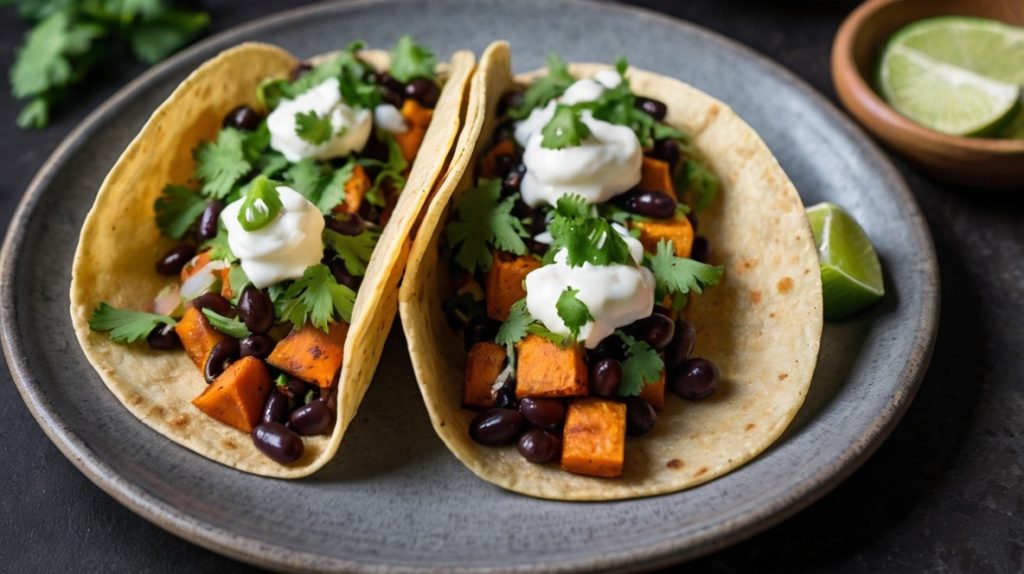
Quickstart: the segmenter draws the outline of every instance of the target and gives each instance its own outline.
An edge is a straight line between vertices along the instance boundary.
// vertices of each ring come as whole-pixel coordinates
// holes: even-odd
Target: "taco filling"
[[[719,368],[709,359],[691,356],[698,332],[682,315],[689,298],[720,281],[724,268],[712,265],[709,241],[696,235],[698,211],[709,205],[718,190],[717,178],[705,166],[685,133],[662,122],[668,112],[666,103],[632,93],[624,60],[589,77],[574,78],[557,54],[548,59],[548,74],[502,95],[494,136],[477,163],[474,186],[463,195],[445,231],[443,248],[458,271],[455,293],[443,304],[450,323],[463,332],[467,356],[462,405],[478,412],[467,429],[475,442],[490,446],[513,444],[526,460],[538,464],[559,462],[565,472],[598,477],[621,477],[627,453],[627,437],[651,433],[666,402],[666,387],[687,401],[701,400],[714,392],[719,379]]]
[[[278,464],[293,463],[303,456],[305,437],[332,433],[337,415],[339,373],[343,367],[345,342],[358,291],[384,226],[392,215],[441,93],[433,53],[404,36],[392,50],[389,71],[378,71],[361,57],[361,42],[316,63],[300,63],[289,79],[267,78],[258,86],[258,107],[243,105],[228,113],[216,137],[191,150],[166,150],[195,156],[195,171],[190,181],[169,181],[154,204],[155,221],[162,235],[179,243],[154,262],[154,272],[169,280],[147,309],[118,309],[102,301],[94,310],[88,323],[93,331],[108,332],[112,341],[188,355],[207,385],[192,401],[195,408],[219,422],[251,435],[257,449]]]

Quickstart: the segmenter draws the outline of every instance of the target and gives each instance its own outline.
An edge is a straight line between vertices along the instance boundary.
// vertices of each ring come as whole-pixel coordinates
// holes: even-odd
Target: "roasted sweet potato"
[[[665,161],[644,156],[642,161],[641,180],[639,187],[643,189],[661,191],[667,193],[673,198],[677,198],[677,196],[672,179],[670,164]]]
[[[516,374],[516,394],[518,398],[529,397],[563,397],[584,396],[588,395],[588,371],[584,361],[584,352],[579,345],[571,344],[565,348],[545,338],[530,333],[518,345],[518,354]]]
[[[184,312],[175,329],[185,349],[189,356],[200,370],[204,369],[209,354],[215,345],[227,338],[227,335],[215,330],[209,323],[207,319],[200,310],[194,307],[190,307]]]
[[[503,347],[491,342],[478,342],[471,348],[468,356],[465,377],[463,405],[465,408],[478,409],[487,409],[495,406],[495,397],[492,391],[494,383],[504,367],[507,353]]]
[[[646,251],[653,253],[657,250],[657,244],[662,240],[673,241],[675,255],[679,257],[688,257],[691,251],[694,235],[692,226],[686,217],[678,215],[670,220],[655,220],[638,222],[633,225],[641,231],[640,240]]]
[[[428,126],[431,120],[433,111],[423,107],[411,98],[405,101],[401,109],[401,114],[406,121],[408,129],[403,133],[393,134],[402,151],[403,157],[410,162],[415,158],[421,145]]]
[[[266,361],[271,365],[292,376],[305,381],[316,383],[322,388],[329,388],[342,365],[344,344],[348,329],[348,325],[344,323],[331,323],[328,334],[311,324],[293,330],[276,345]]]
[[[532,255],[516,256],[500,251],[495,251],[492,265],[486,275],[486,294],[487,314],[490,318],[500,321],[507,321],[512,305],[517,301],[526,296],[524,281],[527,274],[541,266],[541,261]]]
[[[515,153],[515,147],[513,141],[507,139],[502,141],[493,147],[480,159],[478,176],[481,178],[492,178],[499,177],[498,162],[497,158],[500,156],[513,156]]]
[[[361,207],[363,199],[370,188],[372,184],[364,168],[360,165],[356,164],[349,179],[345,184],[345,201],[334,208],[334,211],[342,211],[350,213],[357,213]]]
[[[268,370],[262,361],[252,356],[246,356],[233,363],[205,389],[206,390],[192,401],[195,406],[214,419],[248,433],[259,421],[264,405],[273,385]]]
[[[643,385],[639,396],[652,406],[655,410],[659,411],[663,410],[665,398],[666,378],[665,370],[662,370],[660,377],[656,382]]]
[[[626,422],[626,405],[619,402],[594,398],[584,398],[570,401],[564,428],[561,468],[569,472],[591,476],[612,478],[621,476],[624,462]]]

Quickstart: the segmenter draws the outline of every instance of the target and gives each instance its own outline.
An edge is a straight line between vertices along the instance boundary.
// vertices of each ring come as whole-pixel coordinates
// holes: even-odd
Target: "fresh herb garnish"
[[[233,294],[231,302],[236,305],[240,299],[242,293],[247,286],[251,284],[251,281],[240,265],[232,265],[227,276],[230,287]]]
[[[542,107],[552,100],[562,95],[575,80],[569,73],[567,64],[556,52],[550,52],[547,57],[548,75],[537,78],[525,91],[522,106],[508,111],[511,119],[522,119],[528,116],[535,108]]]
[[[108,332],[111,340],[118,343],[131,343],[147,337],[152,330],[160,325],[174,326],[176,322],[173,318],[158,314],[114,308],[105,302],[101,302],[94,310],[88,324],[93,331]]]
[[[329,330],[329,323],[339,319],[346,322],[350,322],[356,294],[353,290],[346,286],[338,284],[327,267],[321,263],[306,269],[303,276],[291,283],[275,303],[278,317],[297,326],[303,325],[308,322],[326,332]]]
[[[345,185],[354,174],[355,163],[349,162],[336,170],[327,163],[322,163],[306,158],[290,166],[284,174],[284,178],[291,188],[317,206],[323,215],[329,215],[335,207],[345,201]]]
[[[501,190],[501,179],[483,179],[478,186],[466,192],[458,206],[456,219],[447,226],[446,235],[448,245],[455,253],[455,262],[472,273],[477,269],[486,270],[492,265],[491,245],[498,249],[518,255],[524,255],[528,250],[522,238],[529,237],[520,220],[511,213],[518,195],[514,194],[506,199],[499,201]]]
[[[163,234],[174,239],[180,239],[188,230],[205,209],[206,203],[201,196],[184,186],[168,185],[154,203],[157,225]]]
[[[251,333],[244,323],[238,319],[226,317],[219,314],[208,308],[203,308],[202,312],[207,318],[210,324],[215,330],[228,335],[236,339],[241,339],[250,335]]]
[[[405,35],[398,40],[391,53],[391,61],[389,73],[392,77],[403,83],[407,83],[416,78],[425,78],[433,80],[435,75],[436,59],[432,51],[426,47],[415,43],[410,36]]]
[[[314,203],[324,216],[329,215],[333,209],[344,202],[346,198],[346,184],[354,175],[355,162],[350,162],[335,171],[330,176],[323,179],[323,184],[318,195]]]
[[[657,246],[656,253],[652,256],[648,255],[649,265],[655,277],[657,287],[655,297],[659,301],[667,295],[675,296],[680,295],[685,295],[693,291],[701,293],[704,287],[717,284],[720,280],[724,271],[721,266],[712,266],[687,258],[677,257],[674,253],[673,241],[660,240]]]
[[[502,323],[495,338],[495,343],[509,347],[510,354],[512,347],[526,336],[528,326],[535,320],[526,308],[526,299],[522,298],[514,303],[511,307],[509,315],[505,322]]]
[[[241,178],[252,169],[243,147],[244,137],[242,132],[233,128],[223,128],[218,134],[216,142],[203,142],[194,152],[196,162],[195,179],[202,181],[202,194],[213,199],[223,199],[229,195]]]
[[[644,385],[654,383],[660,378],[664,368],[664,361],[656,350],[644,341],[636,339],[620,330],[615,332],[625,344],[627,357],[622,363],[622,378],[619,389],[619,396],[630,396],[639,395]]]
[[[229,262],[237,261],[238,259],[231,250],[228,241],[228,233],[223,224],[219,224],[217,235],[201,244],[199,250],[205,250],[212,261],[221,260]]]
[[[329,115],[321,116],[314,111],[302,112],[295,115],[295,131],[298,136],[305,141],[313,145],[320,145],[330,140],[334,133],[334,129]]]
[[[595,320],[586,304],[579,300],[576,296],[580,291],[568,285],[565,290],[561,293],[556,303],[556,310],[558,315],[569,329],[572,340],[577,340],[579,336],[581,328],[589,322]]]
[[[360,159],[359,163],[365,167],[375,167],[380,169],[372,185],[364,197],[372,205],[379,207],[386,205],[385,188],[400,190],[404,188],[406,181],[404,173],[408,165],[401,148],[391,133],[384,130],[377,130],[376,136],[388,147],[388,160],[384,162],[367,158]]]
[[[589,263],[593,265],[628,264],[633,262],[632,256],[624,239],[607,219],[593,214],[593,210],[588,206],[584,209],[583,199],[572,195],[560,197],[556,205],[555,216],[548,227],[552,237],[552,243],[544,258],[545,265],[551,263],[558,251],[565,249],[567,253],[566,264],[574,267]]]
[[[274,220],[283,208],[279,193],[276,189],[278,184],[261,175],[256,177],[249,185],[238,213],[237,218],[242,227],[247,231],[255,231],[265,226]]]
[[[355,277],[360,277],[365,274],[367,266],[380,234],[379,232],[367,229],[354,236],[342,234],[330,229],[324,229],[323,234],[324,242],[344,261],[347,272]]]
[[[572,106],[558,104],[555,109],[553,117],[542,129],[543,138],[541,144],[543,148],[559,150],[569,147],[579,146],[590,134],[590,130],[581,117],[582,111]]]
[[[681,170],[685,185],[681,186],[677,184],[677,188],[686,190],[694,210],[698,213],[708,207],[719,191],[719,180],[714,174],[695,161],[689,160]]]

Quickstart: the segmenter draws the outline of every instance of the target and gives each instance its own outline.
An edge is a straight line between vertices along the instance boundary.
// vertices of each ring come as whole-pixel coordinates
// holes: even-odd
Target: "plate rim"
[[[92,111],[63,139],[31,179],[12,216],[0,252],[0,342],[15,386],[36,422],[67,459],[94,484],[137,515],[176,536],[220,554],[252,564],[296,571],[357,570],[424,572],[431,568],[364,563],[292,549],[206,524],[134,484],[108,464],[56,415],[32,374],[16,328],[17,308],[9,292],[29,221],[42,194],[67,155],[79,148],[121,105],[189,59],[240,41],[240,37],[324,13],[342,13],[368,6],[389,4],[396,0],[355,0],[344,3],[329,1],[272,13],[213,35],[148,70],[121,88]],[[858,438],[826,468],[794,486],[784,495],[756,508],[729,523],[719,523],[689,538],[675,539],[619,553],[597,553],[551,565],[521,565],[510,568],[462,567],[456,572],[638,570],[678,563],[727,547],[769,529],[820,499],[857,470],[880,446],[903,417],[927,371],[938,330],[941,285],[934,241],[918,204],[900,172],[869,137],[820,92],[783,65],[744,44],[702,26],[646,8],[601,1],[558,0],[565,4],[658,21],[723,45],[773,71],[824,110],[825,114],[837,121],[842,132],[865,148],[874,168],[894,184],[891,191],[900,201],[907,224],[921,249],[924,288],[921,313],[912,350],[897,377],[898,383],[888,408],[881,411]]]

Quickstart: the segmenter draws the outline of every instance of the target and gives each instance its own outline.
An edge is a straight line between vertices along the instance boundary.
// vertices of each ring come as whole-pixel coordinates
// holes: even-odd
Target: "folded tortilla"
[[[721,283],[691,298],[684,314],[698,329],[694,355],[711,359],[721,368],[722,382],[713,396],[693,403],[670,395],[652,433],[627,440],[624,473],[619,479],[594,478],[567,473],[556,464],[537,465],[526,461],[513,447],[483,447],[469,438],[468,426],[475,413],[460,407],[466,358],[461,337],[448,326],[442,304],[452,292],[452,270],[439,248],[440,237],[461,194],[472,185],[472,167],[491,141],[499,98],[517,82],[527,84],[542,71],[513,78],[507,44],[499,42],[486,49],[470,87],[465,124],[448,171],[434,194],[414,244],[400,295],[400,312],[415,372],[435,429],[455,456],[479,477],[501,487],[536,497],[564,500],[615,500],[673,492],[706,482],[739,467],[762,452],[782,434],[805,399],[817,359],[823,319],[820,275],[813,237],[797,192],[760,136],[725,104],[680,81],[632,68],[628,73],[634,92],[668,104],[666,123],[691,135],[693,144],[721,182],[721,192],[709,209],[701,214],[701,234],[707,236],[725,273]],[[575,63],[569,67],[574,77],[588,77],[609,66]]]
[[[122,308],[143,309],[169,280],[154,272],[154,262],[176,242],[161,236],[155,221],[153,204],[166,184],[189,181],[194,169],[192,151],[201,141],[214,140],[226,113],[243,103],[257,109],[256,88],[264,78],[286,78],[300,61],[284,50],[267,44],[247,43],[223,52],[194,71],[154,113],[107,176],[84,223],[73,265],[71,291],[71,313],[77,336],[86,355],[113,394],[132,413],[160,434],[210,459],[253,474],[294,479],[316,471],[332,458],[371,380],[397,309],[398,283],[407,258],[413,229],[436,181],[442,173],[460,127],[462,102],[475,64],[472,53],[458,52],[438,70],[444,85],[423,142],[392,215],[379,240],[355,300],[338,387],[338,415],[330,436],[304,437],[304,454],[297,462],[284,466],[259,453],[248,435],[211,418],[190,403],[207,385],[185,352],[152,351],[143,343],[124,345],[113,343],[106,334],[93,332],[87,323],[92,311],[101,300]],[[390,61],[388,52],[366,51],[360,56],[377,69],[386,69]]]

